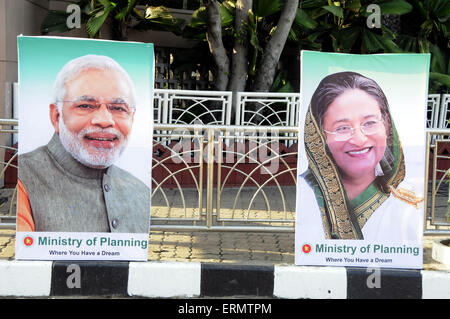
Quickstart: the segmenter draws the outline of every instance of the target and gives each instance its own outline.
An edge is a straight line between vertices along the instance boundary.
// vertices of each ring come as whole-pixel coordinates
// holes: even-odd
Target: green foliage
[[[148,30],[148,29],[168,31],[180,34],[184,21],[173,18],[168,9],[162,6],[154,7],[146,5],[144,13],[138,9],[136,5],[150,2],[152,1],[126,0],[117,0],[113,1],[107,0],[81,0],[71,2],[81,7],[81,22],[85,24],[85,29],[90,38],[97,38],[108,17],[112,18],[112,27],[115,40],[123,40],[126,36],[126,29],[132,25],[134,29],[143,30]],[[41,33],[46,34],[52,32],[62,32],[69,31],[66,22],[70,14],[63,11],[49,11],[45,19],[41,24]]]
[[[449,40],[449,34],[450,0],[343,0],[339,1],[323,0],[305,0],[301,2],[288,38],[289,45],[297,46],[299,50],[304,49],[332,52],[353,53],[360,54],[383,53],[419,52],[432,54],[432,58],[430,70],[430,92],[448,91],[450,67],[448,50]],[[226,19],[222,18],[224,42],[230,45],[230,52],[233,38],[239,37],[249,44],[249,82],[257,71],[256,66],[263,53],[263,49],[274,29],[283,1],[255,0],[250,15],[250,20],[244,32],[238,32],[233,29],[234,0],[221,1],[221,14],[224,9]],[[367,22],[372,13],[369,6],[374,4],[378,6],[382,15],[394,15],[401,16],[403,23],[400,35],[382,24],[380,28],[367,26]],[[206,13],[203,6],[193,14],[193,21],[183,30],[186,37],[206,40]]]
[[[47,34],[53,32],[65,32],[69,31],[69,29],[66,22],[69,15],[65,12],[50,10],[48,14],[45,18],[43,22],[41,24],[40,30],[41,34]],[[85,22],[84,20],[83,23]]]
[[[396,1],[378,0],[363,1],[363,0],[332,1],[322,0],[302,1],[301,7],[297,13],[297,17],[293,26],[290,39],[298,42],[303,47],[324,51],[350,53],[368,53],[391,52],[401,52],[401,50],[395,42],[395,36],[392,31],[385,27],[381,28],[368,28],[367,21],[372,12],[368,10],[368,6],[375,4],[381,8],[381,12],[385,11],[394,14],[405,14],[413,8],[405,1],[401,0]]]
[[[86,24],[86,29],[90,37],[95,37],[104,23],[109,14],[115,10],[117,6],[117,4],[111,1],[105,0],[98,0],[99,5],[90,12],[90,17]],[[118,10],[122,11],[119,6]]]
[[[273,92],[282,92],[287,93],[292,92],[294,91],[292,85],[283,73],[284,72],[278,72],[278,74],[276,75],[270,91]]]
[[[333,5],[328,5],[330,6],[322,6],[322,8],[331,13],[335,16],[339,18],[344,19],[344,10],[342,7]]]
[[[310,17],[306,11],[300,8],[297,11],[295,19],[295,23],[299,26],[310,30],[314,30],[318,26],[318,22],[314,19]]]
[[[429,89],[431,93],[442,93],[449,92],[450,82],[450,64],[449,60],[450,32],[450,2],[447,0],[424,0],[422,1],[412,0],[407,1],[412,5],[413,10],[404,16],[401,27],[402,31],[397,37],[399,46],[406,52],[410,52],[431,53],[430,78]]]
[[[248,43],[249,54],[248,76],[249,74],[248,85],[250,86],[257,71],[256,68],[262,56],[263,49],[275,27],[281,10],[281,6],[279,0],[253,0],[253,6],[249,12],[249,21],[244,25],[242,30],[235,30],[235,0],[228,0],[219,2],[221,18],[223,42],[229,52],[232,52],[235,38],[244,43]],[[183,37],[188,38],[206,41],[207,23],[206,7],[202,6],[192,14],[191,21],[183,30]]]
[[[399,0],[395,1],[384,1],[379,3],[381,13],[384,14],[403,15],[409,13],[413,8],[411,4],[404,0]]]
[[[181,35],[183,26],[185,22],[179,19],[175,19],[166,7],[161,6],[157,7],[147,6],[144,14],[137,10],[138,21],[133,27],[133,29],[140,30],[151,30],[168,31],[172,32],[177,35]]]
[[[41,34],[47,34],[53,32],[65,32],[70,31],[67,25],[67,20],[70,14],[63,11],[50,10],[47,15],[42,22],[40,28]],[[80,23],[85,23],[89,19],[89,15],[92,10],[91,1],[81,0],[82,1],[72,2],[80,7],[81,19]]]
[[[449,92],[450,82],[449,42],[450,34],[450,0],[302,0],[290,31],[287,45],[295,48],[321,51],[364,54],[375,53],[391,53],[410,52],[431,53],[430,78],[430,92],[435,93]],[[198,6],[202,2],[198,0],[187,1],[197,9],[193,13],[189,23],[174,18],[164,4],[179,3],[175,1],[149,0],[80,0],[75,3],[81,7],[81,21],[90,37],[97,37],[108,18],[113,21],[112,27],[116,29],[117,39],[122,40],[128,28],[143,30],[163,30],[172,32],[185,38],[199,40],[205,53],[194,55],[203,57],[201,61],[195,58],[195,64],[200,65],[205,73],[213,68],[212,59],[204,59],[210,54],[206,45],[207,17],[205,6]],[[250,87],[257,70],[257,66],[263,54],[263,50],[275,29],[283,6],[286,0],[253,0],[253,6],[249,12],[249,22],[240,30],[235,30],[235,22],[236,0],[219,1],[222,28],[223,42],[231,56],[235,39],[248,44],[249,54],[249,72],[248,87]],[[50,11],[40,26],[43,34],[68,31],[66,24],[68,12]],[[373,12],[368,10],[370,5],[377,5],[382,15],[395,15],[401,17],[400,32],[382,24],[381,28],[367,26],[368,18],[372,17]],[[281,81],[281,72],[274,82],[273,90],[290,90],[289,82]],[[137,5],[145,6],[145,10],[138,9]],[[189,61],[185,61],[179,65],[185,65]]]
[[[278,1],[279,0],[256,0],[254,2],[252,10],[255,16],[262,18],[264,18],[276,13],[280,11],[280,5]]]
[[[432,58],[430,69],[430,92],[448,92],[450,77],[449,49],[450,27],[450,0],[355,0],[351,1],[304,0],[299,9],[289,37],[290,41],[298,44],[301,49],[309,49],[332,52],[338,52],[363,54],[368,53],[393,53],[408,52],[431,53]],[[383,25],[379,28],[370,28],[366,23],[372,12],[367,6],[377,4],[382,15],[396,15],[401,16],[401,32],[398,34]]]

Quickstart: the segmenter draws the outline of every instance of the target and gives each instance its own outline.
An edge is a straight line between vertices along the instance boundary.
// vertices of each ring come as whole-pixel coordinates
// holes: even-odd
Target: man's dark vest
[[[56,133],[47,145],[25,154],[19,156],[19,178],[23,183],[28,194],[36,231],[69,232],[110,232],[133,233],[145,233],[149,232],[150,216],[150,189],[143,183],[129,173],[113,165],[105,170],[89,168],[83,165],[73,158],[64,148],[60,142],[59,137]]]

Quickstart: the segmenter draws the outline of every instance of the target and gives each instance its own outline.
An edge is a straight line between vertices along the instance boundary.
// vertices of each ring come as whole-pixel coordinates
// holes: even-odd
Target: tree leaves
[[[280,5],[278,0],[254,0],[253,2],[253,6],[252,10],[255,15],[262,18],[267,17],[271,15],[280,11]]]
[[[168,31],[172,32],[176,34],[181,34],[184,21],[180,20],[174,18],[168,9],[163,6],[154,7],[150,6],[147,6],[145,12],[143,19],[141,19],[135,27],[135,29],[144,30],[155,30]]]
[[[134,9],[136,5],[137,0],[128,0],[127,3],[126,7],[125,5],[120,11],[119,9],[119,13],[116,14],[114,18],[117,20],[124,22],[130,14]]]
[[[306,11],[299,8],[297,11],[296,16],[294,22],[297,26],[298,25],[305,27],[307,29],[314,29],[318,26],[318,22],[309,16],[307,12]]]
[[[409,13],[413,8],[411,4],[404,0],[395,0],[393,1],[389,1],[377,3],[379,5],[381,14],[390,14],[401,15]]]
[[[429,76],[431,81],[436,82],[438,86],[439,84],[448,87],[446,88],[450,87],[450,76],[447,74],[438,73],[434,72],[430,72]]]
[[[387,34],[381,35],[377,34],[374,32],[363,29],[363,39],[362,37],[364,47],[367,53],[389,52],[390,53],[398,53],[402,52],[402,51]]]
[[[67,25],[67,19],[69,15],[68,13],[61,11],[59,11],[51,10],[42,22],[40,28],[41,34],[47,34],[51,32],[65,32],[70,30]]]
[[[450,68],[448,42],[450,35],[450,1],[446,0],[302,0],[299,5],[289,36],[290,45],[296,44],[299,48],[326,51],[353,53],[365,53],[430,52],[432,57],[430,68],[430,90],[442,90],[442,85],[448,90]],[[125,34],[127,26],[140,30],[166,30],[190,39],[206,40],[207,17],[204,5],[193,12],[189,23],[185,25],[182,20],[175,19],[169,10],[163,6],[151,7],[147,6],[145,12],[135,5],[139,3],[155,3],[151,1],[125,0],[79,0],[73,2],[81,7],[81,22],[86,23],[85,28],[90,37],[97,37],[107,19],[111,18],[113,28],[124,26]],[[250,18],[243,30],[236,30],[234,25],[236,5],[236,0],[219,0],[223,41],[232,55],[232,46],[236,37],[241,37],[249,46],[249,82],[258,71],[257,66],[263,55],[263,49],[275,30],[281,8],[289,4],[288,0],[253,0],[253,6],[249,13]],[[401,34],[396,34],[383,24],[381,28],[367,27],[367,19],[375,12],[366,9],[371,4],[379,6],[381,15],[398,15],[402,16]],[[66,24],[69,14],[61,11],[50,11],[41,25],[41,34],[70,31]]]
[[[193,28],[205,28],[206,30],[207,24],[207,17],[206,8],[207,7],[203,6],[193,12],[189,26]],[[222,27],[226,27],[232,25],[234,20],[234,14],[232,10],[228,4],[224,2],[223,4],[219,4]]]
[[[95,10],[91,13],[91,17],[89,19],[86,24],[86,29],[90,37],[95,37],[98,33],[100,29],[103,25],[110,12],[116,7],[116,4],[112,2],[104,0],[99,0],[99,1],[103,6],[103,8],[99,8]]]
[[[334,15],[342,19],[344,18],[344,13],[343,8],[336,6],[322,6],[322,8],[330,12]]]
[[[336,52],[340,52],[347,53],[351,52],[353,47],[355,44],[357,40],[361,35],[361,28],[357,27],[350,27],[337,31],[335,31],[333,35],[336,40],[335,42],[334,40],[334,49]]]

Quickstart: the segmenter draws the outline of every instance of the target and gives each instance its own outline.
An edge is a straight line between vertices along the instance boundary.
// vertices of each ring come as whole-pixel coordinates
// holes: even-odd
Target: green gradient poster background
[[[153,128],[154,53],[152,44],[131,42],[121,42],[87,39],[48,37],[32,37],[18,36],[19,93],[19,154],[27,153],[48,143],[55,131],[50,120],[50,106],[52,102],[54,82],[59,72],[65,64],[74,59],[88,54],[107,56],[119,63],[128,74],[135,86],[136,98],[136,108],[131,132],[128,136],[128,143],[123,153],[115,164],[135,176],[151,188],[152,136]],[[17,231],[15,259],[40,260],[136,260],[145,261],[148,257],[148,232],[122,233],[73,232]],[[150,204],[148,208],[150,217]]]
[[[298,119],[299,127],[297,208],[296,223],[295,264],[301,265],[355,266],[399,268],[422,268],[422,249],[424,213],[423,202],[416,208],[404,202],[400,204],[392,195],[370,216],[365,224],[367,237],[361,240],[326,239],[324,234],[322,216],[314,192],[302,176],[309,168],[304,145],[304,134],[305,118],[312,96],[322,79],[331,74],[346,71],[356,72],[375,81],[384,93],[388,102],[391,115],[397,130],[405,158],[405,177],[400,186],[412,191],[418,199],[424,197],[425,157],[425,134],[430,54],[390,54],[360,55],[302,51],[301,58],[301,106]]]
[[[49,116],[49,105],[51,101],[53,84],[60,69],[69,61],[77,57],[89,54],[106,55],[117,61],[128,73],[134,83],[138,100],[133,128],[127,148],[116,165],[126,169],[150,186],[151,181],[150,174],[152,135],[151,125],[153,121],[153,73],[154,67],[153,44],[132,42],[119,42],[102,40],[50,37],[34,37],[18,36],[19,77],[19,154],[31,151],[39,146],[47,144],[54,132]]]

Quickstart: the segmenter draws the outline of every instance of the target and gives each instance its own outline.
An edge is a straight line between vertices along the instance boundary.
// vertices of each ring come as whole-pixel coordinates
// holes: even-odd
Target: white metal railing
[[[237,92],[237,104],[235,125],[262,125],[285,126],[294,126],[297,124],[300,104],[300,93],[287,93],[253,92]]]
[[[181,90],[155,89],[154,94],[154,107],[156,114],[154,122],[164,124],[182,124],[180,125],[195,124],[230,125],[231,121],[232,103],[232,92],[222,91],[203,91]]]
[[[165,171],[158,180],[156,174],[152,174],[154,186],[152,190],[152,221],[153,229],[168,230],[264,231],[289,232],[294,230],[295,214],[295,204],[296,192],[295,188],[296,180],[295,165],[288,165],[285,159],[297,156],[296,150],[284,152],[280,148],[279,140],[288,138],[283,134],[292,133],[294,141],[298,133],[298,126],[277,127],[280,136],[263,134],[274,129],[270,126],[233,126],[154,124],[155,137],[185,140],[189,142],[195,139],[199,141],[198,147],[193,150],[189,148],[178,150],[167,148],[171,159],[178,159],[179,166],[167,165],[170,157],[153,158],[153,170],[163,166]],[[448,190],[442,195],[442,188],[448,189],[448,185],[443,183],[444,177],[437,178],[437,173],[448,173],[450,169],[439,167],[438,160],[450,160],[450,156],[440,156],[434,151],[432,163],[429,162],[430,152],[438,147],[438,143],[449,143],[450,129],[427,129],[427,147],[425,185],[427,195],[424,234],[450,234],[450,221],[445,220]],[[15,228],[15,190],[11,189],[8,211],[0,212],[0,228]],[[17,120],[0,120],[1,134],[17,133],[17,129],[7,128],[19,125]],[[0,177],[3,177],[8,167],[17,167],[11,162],[18,156],[16,151],[8,161],[1,162],[4,166]],[[242,179],[236,186],[229,187],[229,178],[233,172]],[[186,172],[194,181],[194,187],[183,188]],[[176,187],[163,188],[163,184],[170,178],[174,178]],[[245,161],[253,165],[249,170],[243,171],[239,164]],[[278,179],[282,174],[291,181],[282,185]],[[244,139],[249,141],[244,149],[235,144]],[[268,170],[274,160],[280,164],[272,171]],[[187,131],[195,134],[178,135],[173,133]],[[433,146],[431,136],[444,136],[436,140]],[[258,173],[263,171],[265,176],[258,179]],[[234,140],[227,147],[226,139]],[[175,197],[181,198],[176,205]],[[153,142],[155,147],[162,142]],[[156,132],[167,132],[163,135]],[[199,154],[191,156],[192,152]],[[156,196],[160,196],[159,203]]]
[[[235,143],[246,143],[252,146],[258,151],[267,147],[265,143],[282,140],[286,147],[296,142],[299,110],[300,106],[300,94],[272,93],[258,93],[240,92],[236,94],[235,110],[232,108],[233,94],[228,92],[174,90],[165,90],[155,89],[154,94],[154,144],[166,149],[171,145],[166,141],[185,139],[197,143],[200,150],[193,152],[188,149],[187,153],[200,158],[214,156],[221,154],[238,157],[243,156],[251,157],[249,153],[243,155],[233,148]],[[225,180],[213,187],[212,179],[218,172],[213,164],[203,171],[204,164],[185,165],[180,172],[168,170],[167,158],[159,162],[154,158],[154,166],[167,168],[167,173],[162,181],[154,181],[157,185],[152,195],[161,196],[171,214],[160,217],[160,221],[184,223],[190,220],[197,227],[207,217],[207,230],[213,217],[219,223],[218,227],[224,227],[225,223],[235,220],[243,223],[282,222],[283,226],[278,225],[278,229],[293,229],[285,224],[293,223],[292,211],[286,209],[285,195],[289,193],[275,183],[274,189],[266,192],[264,188],[268,186],[265,182],[258,184],[254,193],[242,193],[252,188],[247,186],[238,187],[236,195],[230,195],[227,179],[230,171],[247,174],[243,179],[249,183],[254,178],[245,172],[239,172],[239,167],[229,163],[218,164]],[[447,129],[450,116],[450,94],[438,95],[429,94],[428,98],[427,113],[427,135],[436,133],[442,139],[449,141],[450,129]],[[171,205],[170,192],[162,187],[168,176],[178,178],[175,184],[180,193],[180,205],[183,218],[176,220],[177,212]],[[195,176],[199,172],[205,175],[205,184],[202,177],[194,178],[195,186],[190,191],[195,193],[186,193],[182,188],[183,172]],[[2,132],[17,135],[18,120],[1,120]],[[17,85],[13,84],[10,89],[11,101],[5,106],[13,108],[5,113],[16,117]],[[283,208],[272,214],[271,204],[267,196],[278,192]],[[260,198],[267,208],[267,219],[252,215],[255,206]],[[241,198],[249,199],[244,215],[238,216],[236,209]],[[431,225],[435,224],[435,202],[431,202]],[[434,189],[430,188],[433,198],[438,195],[437,190],[448,184],[442,183]],[[278,137],[269,131],[274,127],[281,129],[282,134]],[[225,208],[226,196],[235,196],[229,207]],[[167,149],[173,157],[184,157],[185,154],[174,155],[177,150]],[[283,154],[279,153],[278,157],[281,163],[288,152]],[[285,174],[292,174],[292,169],[286,165]],[[217,205],[214,210],[211,204],[215,197]],[[427,178],[426,185],[437,182]],[[191,229],[193,225],[186,225],[177,227]],[[194,199],[197,204],[191,205],[186,203]],[[429,149],[435,148],[433,137]],[[264,226],[262,230],[277,229]],[[209,190],[203,195],[204,185]],[[276,173],[267,180],[277,178]],[[271,150],[272,154],[277,154],[278,150]],[[172,226],[156,225],[162,228]],[[152,214],[155,221],[159,218]],[[4,130],[9,125],[11,129]],[[2,163],[7,166],[12,163]],[[192,209],[192,214],[187,211]]]
[[[440,99],[440,95],[438,94],[430,94],[428,95],[427,106],[427,128],[439,128],[439,115]]]
[[[427,101],[427,129],[445,129],[449,127],[450,114],[450,110],[449,106],[450,102],[450,94],[442,94],[442,96],[439,94],[429,94]],[[434,136],[435,135],[431,136],[431,140],[433,143],[435,139],[439,137],[438,135]]]
[[[450,113],[450,106],[449,108],[450,102],[450,94],[443,94],[441,98],[441,104],[439,110],[439,118],[438,127],[441,128],[447,128],[449,127]]]
[[[183,125],[192,124],[225,125],[236,125],[253,126],[257,125],[278,126],[297,126],[299,121],[300,99],[300,93],[245,92],[236,92],[235,107],[232,107],[232,92],[226,91],[205,91],[154,89],[154,101],[155,123],[166,124],[179,124]],[[450,112],[450,94],[429,94],[427,102],[427,128],[449,128]]]
[[[179,124],[183,125],[194,124],[223,125],[240,125],[297,126],[299,121],[300,99],[300,93],[245,92],[237,92],[235,98],[235,104],[233,108],[233,94],[229,91],[208,91],[186,90],[154,89],[154,122],[161,124]],[[427,101],[427,128],[445,128],[450,127],[448,123],[450,119],[450,94],[429,94]],[[6,83],[6,95],[5,114],[17,119],[17,105],[18,87],[17,83]]]

